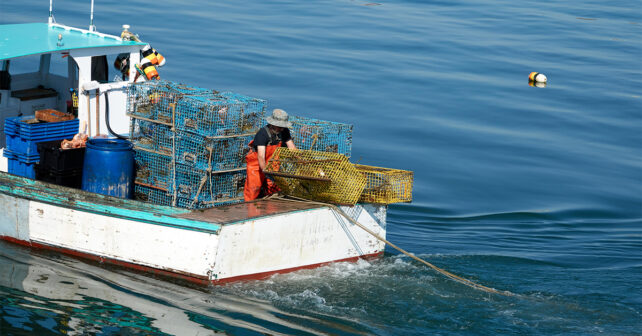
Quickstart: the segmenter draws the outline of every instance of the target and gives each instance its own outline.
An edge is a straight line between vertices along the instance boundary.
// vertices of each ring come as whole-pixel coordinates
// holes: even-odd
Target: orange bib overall
[[[251,149],[245,158],[247,165],[246,169],[247,173],[244,190],[244,197],[245,201],[250,201],[262,196],[266,196],[278,191],[280,190],[274,183],[273,181],[267,179],[263,172],[260,170],[258,159],[258,152],[252,148],[253,140],[249,145]],[[265,161],[267,162],[271,157],[277,148],[282,145],[280,141],[278,144],[266,146]]]

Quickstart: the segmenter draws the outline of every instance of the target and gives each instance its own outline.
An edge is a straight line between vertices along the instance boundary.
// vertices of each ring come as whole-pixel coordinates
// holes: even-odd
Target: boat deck
[[[320,205],[301,202],[271,199],[266,199],[249,202],[228,205],[202,210],[192,210],[190,213],[178,214],[174,217],[196,220],[204,222],[210,222],[218,224],[232,224],[250,219],[291,212],[301,211],[323,207]]]
[[[209,209],[195,210],[174,207],[162,206],[140,201],[118,198],[51,184],[6,173],[0,171],[0,193],[12,194],[25,198],[55,204],[59,206],[94,212],[103,212],[116,216],[143,219],[147,221],[161,221],[173,223],[180,226],[195,227],[206,230],[215,230],[222,225],[242,222],[250,219],[276,215],[285,213],[302,211],[324,207],[321,205],[302,202],[273,199],[265,199],[242,203],[221,206]],[[153,216],[149,216],[150,212]]]

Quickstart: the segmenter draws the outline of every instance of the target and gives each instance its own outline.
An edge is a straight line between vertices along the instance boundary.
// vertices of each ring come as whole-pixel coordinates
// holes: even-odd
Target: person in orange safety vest
[[[292,125],[286,112],[281,109],[274,109],[271,116],[267,117],[268,125],[260,129],[255,136],[253,140],[249,143],[250,151],[246,156],[247,174],[244,191],[244,197],[245,201],[250,201],[273,193],[279,190],[272,180],[267,179],[263,171],[266,167],[266,163],[279,146],[293,149],[297,149],[291,137],[289,129]]]

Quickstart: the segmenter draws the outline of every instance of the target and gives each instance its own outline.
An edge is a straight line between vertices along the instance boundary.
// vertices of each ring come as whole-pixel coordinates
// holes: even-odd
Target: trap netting
[[[175,147],[175,132],[173,131],[171,126],[156,123],[152,121],[137,119],[132,119],[131,124],[130,141],[136,145],[134,146],[154,151],[164,153],[170,155]]]
[[[176,133],[176,153],[175,158],[176,162],[202,170],[210,170],[217,171],[245,167],[245,157],[251,148],[248,146],[255,133],[249,133],[237,135],[210,137],[206,137],[186,132],[180,131]]]
[[[298,149],[291,150],[280,146],[268,162],[264,171],[266,175],[271,176],[284,194],[312,200],[337,204],[353,205],[358,202],[363,203],[388,204],[412,201],[413,172],[410,171],[354,164],[349,162],[347,157],[342,154]]]
[[[266,101],[230,92],[221,92],[188,86],[166,81],[148,81],[141,83],[135,83],[129,86],[127,98],[127,114],[133,117],[157,122],[172,126],[176,129],[206,136],[213,136],[232,135],[250,132],[261,127],[264,118]]]
[[[349,124],[321,120],[297,116],[291,116],[289,119],[292,124],[290,131],[293,140],[297,148],[308,150],[339,153],[349,157],[351,156],[352,142],[352,134],[353,126]]]
[[[170,189],[174,192],[177,199],[177,206],[186,208],[195,209],[207,208],[235,201],[239,202],[243,200],[243,191],[246,177],[246,173],[244,169],[240,169],[224,172],[215,172],[204,170],[195,169],[184,165],[176,164],[176,178]]]
[[[164,190],[168,191],[171,185],[175,175],[171,156],[165,154],[152,152],[139,148],[135,148],[135,156],[136,173],[135,184],[137,184]]]
[[[134,199],[141,201],[147,202],[160,205],[171,206],[173,201],[172,195],[169,194],[167,190],[163,190],[147,186],[136,184],[134,192]]]
[[[162,205],[173,205],[184,208],[193,209],[200,209],[239,202],[243,201],[243,192],[246,175],[245,169],[240,168],[223,171],[200,170],[190,166],[172,163],[171,158],[167,155],[149,152],[139,149],[135,155],[136,169],[135,192],[135,199]]]
[[[176,103],[184,98],[197,97],[209,97],[218,94],[218,91],[194,87],[190,87],[186,85],[160,80],[162,81],[148,81],[140,83],[135,83],[129,86],[127,97],[127,113],[131,115],[169,123],[172,121],[172,116]]]
[[[196,97],[179,101],[176,106],[175,121],[177,129],[205,136],[221,136],[245,133],[258,130],[261,126],[261,122],[264,116],[265,104],[263,100],[248,98],[243,99],[231,98],[224,96],[214,96],[212,97]]]
[[[359,200],[362,203],[371,203],[384,204],[412,202],[413,172],[411,171],[393,169],[355,164],[355,168],[365,176],[367,182]]]
[[[357,203],[366,184],[366,177],[350,163],[345,155],[336,153],[307,150],[291,150],[284,147],[279,147],[267,163],[264,171],[268,176],[272,176],[279,187],[285,194],[312,200],[327,202],[337,204],[347,204],[352,205]]]

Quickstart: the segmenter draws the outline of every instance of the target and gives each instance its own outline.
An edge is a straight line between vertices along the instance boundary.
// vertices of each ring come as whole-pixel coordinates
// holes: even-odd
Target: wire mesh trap
[[[338,153],[350,157],[352,146],[352,134],[353,126],[348,124],[296,116],[291,116],[290,119],[292,126],[290,130],[292,138],[297,148],[309,150]]]
[[[366,178],[350,163],[345,155],[336,153],[307,150],[292,150],[279,146],[266,165],[265,173],[272,176],[279,187],[285,194],[308,199],[338,204],[347,204],[352,205],[357,203],[366,184]]]
[[[359,200],[362,203],[369,203],[384,204],[412,202],[413,172],[411,171],[401,170],[363,165],[355,164],[355,168],[365,176],[367,182]]]

